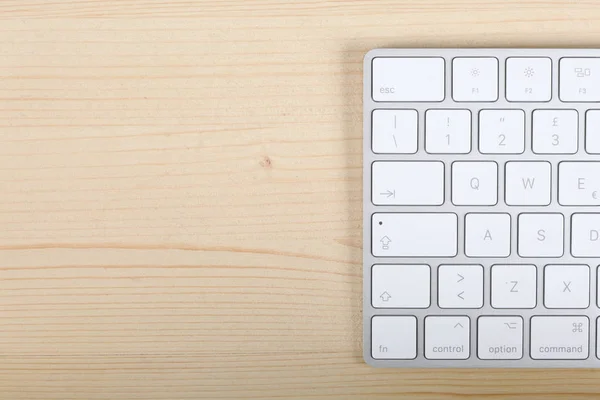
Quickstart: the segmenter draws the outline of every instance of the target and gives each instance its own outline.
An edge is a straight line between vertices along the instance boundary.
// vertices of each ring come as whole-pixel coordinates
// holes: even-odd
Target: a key
[[[374,205],[441,205],[444,201],[444,163],[437,161],[428,162],[410,161],[379,161],[372,164],[372,200]]]
[[[516,316],[480,316],[477,321],[478,328],[477,347],[478,358],[488,360],[512,360],[521,359],[523,355],[523,318]]]
[[[454,162],[452,165],[452,203],[456,205],[493,205],[497,204],[498,198],[497,192],[498,186],[498,165],[494,162],[474,162]]]
[[[471,114],[469,110],[428,110],[425,115],[425,148],[428,153],[445,153],[466,154],[470,152],[471,148]]]
[[[578,146],[578,113],[574,110],[534,110],[533,115],[533,151],[538,154],[573,154],[577,152]]]
[[[372,99],[377,102],[438,102],[443,100],[445,96],[445,66],[444,59],[440,57],[379,57],[372,60]]]
[[[371,351],[373,359],[414,359],[417,355],[417,319],[413,316],[374,316],[371,321]]]
[[[425,264],[417,265],[378,264],[372,267],[372,306],[378,308],[427,308],[430,304],[430,266]]]
[[[511,236],[510,229],[511,218],[509,214],[499,213],[492,213],[488,214],[480,213],[471,213],[466,215],[465,220],[465,254],[469,257],[508,257],[510,254],[510,240]]]
[[[440,308],[481,308],[483,305],[483,267],[480,265],[441,265],[438,269],[438,304]]]
[[[469,358],[470,352],[470,319],[465,316],[429,316],[425,318],[425,357],[429,359],[465,359]]]
[[[544,270],[544,304],[546,308],[557,309],[583,309],[588,307],[590,302],[590,295],[589,291],[590,279],[590,268],[586,265],[547,265]]]
[[[452,85],[452,96],[455,101],[460,102],[495,102],[498,98],[498,60],[493,57],[455,57],[452,63],[452,74],[453,78]]]
[[[372,114],[372,149],[374,153],[386,154],[412,154],[417,152],[418,148],[418,116],[416,110],[374,110]]]
[[[587,153],[594,154],[600,154],[600,110],[588,110],[586,113],[585,138],[585,148]]]
[[[492,110],[486,109],[479,112],[479,148],[481,153],[488,154],[520,154],[524,152],[525,148],[525,114],[523,110]]]
[[[512,206],[523,205],[549,205],[551,197],[551,166],[549,162],[515,162],[506,162],[505,173],[505,199],[507,204]]]
[[[518,254],[522,257],[561,257],[564,253],[564,218],[562,214],[532,213],[521,213],[518,219]]]
[[[600,205],[600,162],[588,161],[582,162],[563,162],[559,163],[558,172],[558,178],[559,182],[558,187],[558,200],[561,206],[583,206]]]
[[[458,219],[456,214],[452,213],[374,213],[372,217],[372,254],[377,257],[454,257],[457,253],[457,233]]]
[[[536,359],[587,359],[589,354],[589,319],[584,316],[536,316],[531,318],[531,358]]]
[[[573,214],[571,222],[571,252],[574,257],[600,257],[600,214],[596,213],[576,213],[578,214]]]
[[[560,59],[559,70],[559,96],[561,101],[566,102],[595,102],[600,101],[600,58],[594,57],[583,57],[579,58],[569,57],[564,57]]]
[[[551,100],[552,72],[551,59],[546,57],[509,57],[506,62],[506,96],[508,101],[515,102],[530,102],[537,101],[543,102]]]
[[[493,265],[491,269],[491,303],[493,308],[535,308],[537,301],[537,271],[535,265]]]

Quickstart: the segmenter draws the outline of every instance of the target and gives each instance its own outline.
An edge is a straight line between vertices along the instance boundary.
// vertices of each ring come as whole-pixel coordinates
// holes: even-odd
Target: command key
[[[536,359],[587,359],[589,355],[589,319],[584,316],[538,316],[531,318],[531,358]]]

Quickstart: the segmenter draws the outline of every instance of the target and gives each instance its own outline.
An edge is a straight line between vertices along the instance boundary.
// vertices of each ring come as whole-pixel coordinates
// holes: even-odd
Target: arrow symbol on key
[[[462,281],[463,279],[464,281],[464,276],[461,276],[463,275],[457,273],[458,278],[459,276],[459,281],[458,279],[457,283]]]
[[[463,298],[464,291],[463,291],[459,293],[458,292],[457,297],[458,297],[462,300],[464,300],[464,296]]]
[[[395,198],[395,190],[393,191],[387,190],[386,192],[380,193],[380,195],[385,196],[388,198],[393,197]]]
[[[456,328],[458,327],[463,328],[463,325],[459,322],[453,327]]]

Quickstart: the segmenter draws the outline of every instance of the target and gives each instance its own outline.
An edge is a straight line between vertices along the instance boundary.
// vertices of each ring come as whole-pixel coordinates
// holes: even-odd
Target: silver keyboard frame
[[[558,64],[561,57],[600,57],[600,49],[513,49],[509,48],[483,49],[439,49],[373,49],[364,56],[363,129],[363,304],[363,351],[365,362],[376,367],[508,368],[599,368],[600,364],[596,350],[596,323],[599,313],[597,291],[598,258],[573,258],[570,252],[570,237],[571,215],[576,212],[600,212],[600,207],[571,207],[559,206],[557,200],[557,166],[560,161],[600,161],[600,156],[585,154],[585,112],[590,109],[600,109],[600,103],[560,102],[558,95]],[[371,215],[378,212],[452,212],[458,214],[458,255],[454,258],[417,258],[373,257],[371,250]],[[380,160],[442,160],[445,165],[445,203],[441,206],[374,206],[371,199],[371,163]],[[407,57],[412,56],[434,56],[445,58],[445,99],[440,102],[376,102],[372,99],[371,72],[372,60],[376,57]],[[371,267],[375,264],[416,264],[429,264],[431,268],[431,306],[426,309],[374,309],[371,303]],[[585,360],[535,360],[530,357],[530,317],[538,315],[575,315],[589,317],[589,357]],[[504,163],[511,160],[524,161],[549,161],[552,165],[552,200],[549,206],[516,207],[504,205]],[[454,206],[451,202],[451,162],[460,160],[492,160],[499,164],[499,178],[498,204],[494,206]],[[470,109],[472,114],[472,150],[470,154],[427,154],[424,150],[424,114],[426,110],[439,108]],[[478,112],[483,109],[509,109],[525,110],[526,143],[525,152],[520,155],[485,155],[478,152]],[[537,155],[532,152],[531,127],[533,109],[576,109],[579,115],[579,132],[578,153],[571,155]],[[564,255],[560,258],[522,258],[517,255],[517,216],[523,212],[562,213],[565,217]],[[451,94],[451,65],[453,57],[496,57],[499,62],[499,96],[496,102],[453,102]],[[502,212],[511,214],[511,255],[507,258],[467,258],[464,253],[464,217],[469,212]],[[586,309],[545,309],[543,305],[543,267],[549,264],[586,264],[590,266],[590,306]],[[537,306],[533,309],[493,309],[490,304],[490,267],[495,264],[534,264],[537,268]],[[374,109],[413,109],[418,111],[418,152],[414,154],[373,154],[371,146],[371,116]],[[507,57],[549,57],[552,61],[552,96],[550,102],[507,102],[505,94],[505,66]],[[480,309],[442,309],[438,307],[437,290],[437,267],[443,264],[479,264],[484,266],[484,306]],[[476,325],[478,316],[522,316],[524,321],[523,359],[518,360],[482,360],[477,357]],[[429,360],[424,357],[424,318],[430,315],[462,315],[470,317],[470,357],[465,360]],[[371,318],[377,315],[412,315],[417,317],[417,357],[413,360],[389,360],[373,359],[371,355]]]

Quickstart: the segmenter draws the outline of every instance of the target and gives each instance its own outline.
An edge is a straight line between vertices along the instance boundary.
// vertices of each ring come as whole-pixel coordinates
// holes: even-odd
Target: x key
[[[544,303],[547,308],[556,309],[556,308],[569,309],[582,309],[589,307],[590,297],[589,291],[590,277],[590,270],[588,265],[547,265],[544,271]]]

